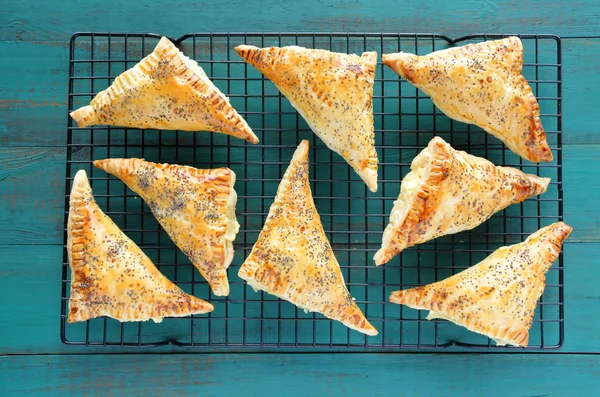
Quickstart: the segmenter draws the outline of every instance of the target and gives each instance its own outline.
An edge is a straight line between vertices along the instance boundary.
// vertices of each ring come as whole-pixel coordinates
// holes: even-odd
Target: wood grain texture
[[[562,104],[563,118],[563,144],[600,144],[600,113],[597,109],[600,97],[597,80],[600,79],[600,39],[575,39],[571,40],[563,40],[563,100]]]
[[[575,229],[569,237],[570,243],[581,242],[600,242],[600,213],[598,213],[598,191],[600,191],[600,177],[598,172],[600,161],[600,145],[595,144],[587,146],[576,145],[565,146],[563,151],[564,215],[564,220]]]
[[[3,204],[0,208],[0,241],[4,244],[35,244],[41,242],[55,244],[62,244],[63,232],[63,226],[65,157],[66,149],[58,148],[0,147],[0,193]]]
[[[0,237],[3,244],[62,244],[63,240],[65,149],[54,147],[38,148],[0,147],[0,192],[8,204],[0,207]],[[600,216],[596,213],[597,201],[595,196],[588,193],[600,189],[600,173],[589,172],[591,166],[600,162],[600,145],[565,145],[563,174],[564,188],[564,220],[575,228],[569,239],[570,242],[600,242]],[[258,223],[254,228],[261,229]],[[402,157],[402,161],[410,161]]]
[[[116,31],[157,32],[174,36],[189,32],[204,31],[330,31],[439,32],[453,37],[482,31],[497,32],[550,33],[562,35],[597,35],[600,27],[599,4],[596,0],[575,0],[561,7],[541,7],[537,1],[495,0],[465,0],[458,2],[436,1],[432,2],[383,0],[377,2],[333,0],[322,1],[288,2],[261,0],[250,2],[243,0],[228,1],[226,11],[220,2],[184,0],[175,4],[167,0],[157,0],[133,4],[116,1],[80,0],[75,8],[70,2],[42,3],[32,1],[14,2],[5,5],[0,20],[0,40],[25,41],[65,41],[73,31]]]
[[[78,348],[61,344],[59,336],[59,308],[61,274],[67,98],[68,40],[74,31],[150,31],[173,36],[196,31],[326,31],[439,32],[453,37],[476,32],[552,33],[564,36],[600,35],[600,1],[582,0],[543,5],[532,0],[465,0],[453,2],[331,0],[295,2],[233,0],[229,2],[152,0],[136,4],[116,1],[82,0],[74,7],[72,3],[27,1],[4,3],[0,20],[0,81],[0,244],[0,308],[0,354],[70,354],[58,356],[0,356],[0,395],[237,395],[264,395],[283,389],[287,395],[382,395],[569,396],[594,395],[600,386],[600,323],[596,257],[600,247],[600,218],[597,214],[597,193],[600,183],[596,165],[600,159],[600,121],[597,110],[600,55],[600,39],[563,39],[563,100],[565,220],[576,228],[565,247],[565,343],[559,353],[585,352],[597,355],[546,354],[444,355],[438,354],[278,355],[198,355],[116,354],[84,356],[77,353],[196,352],[208,350],[167,347],[154,349]],[[241,374],[245,382],[232,381]]]
[[[54,43],[0,42],[0,51],[8,56],[0,57],[0,146],[66,146],[68,67],[68,46]]]
[[[0,290],[3,296],[16,298],[0,300],[0,311],[4,314],[0,319],[0,354],[17,354],[115,352],[205,352],[210,351],[223,352],[223,349],[189,348],[166,347],[141,349],[131,348],[82,347],[62,345],[59,332],[61,269],[63,248],[59,246],[0,246]],[[565,342],[559,352],[566,353],[587,352],[600,353],[600,316],[598,316],[598,295],[596,285],[597,263],[592,259],[600,249],[600,243],[580,244],[566,243],[565,248]],[[159,325],[147,324],[149,329],[156,329],[157,335],[164,337],[165,330]],[[443,351],[473,352],[465,349],[449,349]],[[464,331],[458,327],[453,327],[453,331],[457,335]],[[231,275],[232,280],[237,280],[236,275]],[[287,352],[301,351],[292,349]]]
[[[0,146],[63,146],[66,142],[68,68],[68,36],[61,42],[0,42],[0,52],[12,56],[0,58]],[[600,144],[600,114],[594,110],[599,93],[595,88],[598,84],[600,68],[600,39],[564,39],[563,44],[563,122],[563,144]]]
[[[350,355],[270,355],[225,355],[125,355],[8,357],[0,358],[0,393],[7,396],[18,395],[35,396],[39,395],[132,396],[253,396],[279,395],[294,396],[478,396],[578,396],[587,395],[600,386],[600,356],[550,355],[378,355],[372,354]]]

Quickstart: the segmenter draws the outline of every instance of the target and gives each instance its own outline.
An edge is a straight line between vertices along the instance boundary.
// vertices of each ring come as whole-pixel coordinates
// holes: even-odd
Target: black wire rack
[[[216,307],[213,313],[185,318],[167,318],[161,323],[123,323],[102,317],[82,323],[68,324],[66,318],[70,278],[66,250],[63,263],[61,313],[61,339],[66,344],[99,346],[154,346],[166,344],[244,350],[315,348],[326,351],[370,348],[388,351],[446,348],[450,346],[471,347],[494,351],[518,348],[498,347],[487,338],[445,321],[426,321],[426,313],[386,302],[392,291],[438,281],[480,261],[500,246],[520,242],[541,227],[562,219],[561,120],[561,39],[551,35],[519,35],[526,50],[523,71],[539,100],[543,122],[555,160],[551,163],[535,164],[523,161],[494,138],[478,128],[451,120],[432,105],[431,100],[380,62],[377,67],[373,99],[376,142],[379,159],[379,192],[371,193],[341,157],[327,149],[271,82],[237,56],[233,47],[244,43],[259,46],[297,45],[353,54],[376,50],[379,54],[403,51],[423,54],[457,45],[509,36],[488,34],[471,35],[454,40],[437,34],[279,33],[197,33],[173,40],[187,56],[197,60],[215,84],[225,93],[261,140],[256,146],[218,133],[146,130],[101,126],[77,128],[69,117],[65,209],[65,226],[72,178],[79,169],[87,170],[98,205],[137,243],[167,277],[189,293],[211,302]],[[297,145],[303,138],[311,141],[310,168],[311,189],[326,232],[336,254],[349,289],[368,319],[381,332],[375,337],[364,336],[318,314],[303,312],[291,304],[261,292],[255,292],[237,277],[238,269],[256,241],[282,176]],[[443,237],[407,250],[382,267],[375,267],[372,257],[378,248],[403,176],[409,171],[411,161],[435,134],[440,136],[457,149],[552,179],[547,193],[505,209],[474,230]],[[231,291],[229,297],[215,297],[197,271],[164,233],[146,205],[120,181],[93,167],[91,161],[109,157],[140,157],[155,162],[168,162],[204,168],[227,166],[236,171],[237,215],[241,228],[235,243],[236,254],[229,272]],[[152,51],[161,36],[152,34],[76,33],[70,43],[68,111],[87,104],[96,93],[108,87],[116,77]],[[547,287],[536,312],[528,349],[549,349],[561,346],[564,333],[563,255],[547,274]]]

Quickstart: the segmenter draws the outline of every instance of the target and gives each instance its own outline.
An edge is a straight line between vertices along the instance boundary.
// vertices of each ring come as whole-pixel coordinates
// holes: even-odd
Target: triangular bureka
[[[298,46],[261,48],[245,45],[235,47],[239,55],[270,79],[287,98],[312,129],[330,149],[341,155],[354,169],[372,192],[377,191],[377,174],[378,162],[374,139],[373,112],[372,101],[377,52],[366,52],[361,55],[336,53],[324,50],[307,49]]]
[[[214,307],[209,303],[185,293],[161,274],[152,262],[133,241],[131,241],[95,203],[85,171],[81,170],[75,176],[70,197],[70,207],[67,228],[68,237],[67,242],[68,261],[71,268],[71,289],[69,303],[68,322],[82,321],[101,316],[107,316],[122,321],[145,321],[151,319],[158,323],[165,317],[179,317],[210,312]]]
[[[265,223],[251,253],[239,270],[239,277],[245,280],[256,290],[262,290],[294,304],[305,311],[318,312],[331,319],[339,321],[348,327],[369,335],[377,335],[377,331],[366,319],[347,289],[337,261],[324,231],[312,197],[308,176],[308,141],[303,141],[297,149],[281,182]]]
[[[186,255],[209,283],[214,295],[227,296],[229,292],[227,270],[234,256],[233,245],[239,226],[235,214],[237,196],[234,189],[235,173],[227,168],[212,169],[206,170],[185,166],[152,163],[139,159],[114,159],[94,161],[95,166],[121,179],[132,190],[141,196],[163,228],[175,243]]]
[[[497,167],[485,159],[455,150],[441,138],[435,137],[430,141],[428,146],[412,161],[411,170],[402,180],[400,194],[391,212],[390,221],[383,234],[382,248],[377,252],[374,259],[377,265],[386,263],[405,248],[445,235],[472,229],[484,222],[497,212],[512,204],[520,202],[546,191],[550,179],[524,173],[518,169],[507,167]]]
[[[521,73],[523,62],[523,48],[520,39],[516,37],[510,37],[501,40],[489,41],[438,51],[422,56],[406,53],[384,54],[382,58],[384,63],[425,93],[430,96],[436,106],[452,119],[471,124],[475,124],[502,141],[514,152],[524,158],[533,162],[551,161],[553,157],[540,119],[540,108],[529,84]]]
[[[137,65],[118,76],[109,88],[97,94],[90,104],[72,112],[71,116],[81,128],[96,124],[138,128],[142,129],[147,128],[170,130],[198,131],[203,130],[222,133],[246,140],[252,143],[257,143],[258,139],[244,120],[231,105],[228,99],[209,79],[201,67],[182,53],[167,39],[163,37],[150,55],[140,61]]]
[[[559,222],[543,228],[533,234],[523,243],[500,248],[480,263],[442,281],[424,286],[392,293],[389,302],[405,305],[415,309],[431,311],[426,319],[447,319],[474,332],[485,335],[494,340],[500,345],[528,346],[529,332],[537,303],[545,288],[545,275],[559,255],[564,241],[572,230],[569,225]]]

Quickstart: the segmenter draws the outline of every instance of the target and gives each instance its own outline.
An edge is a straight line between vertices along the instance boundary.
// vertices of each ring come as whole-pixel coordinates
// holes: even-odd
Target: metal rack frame
[[[122,323],[106,317],[69,325],[66,320],[70,275],[65,247],[63,264],[60,337],[65,344],[96,346],[148,346],[171,345],[252,350],[309,348],[313,350],[339,351],[375,349],[386,351],[470,347],[490,351],[518,349],[494,346],[488,339],[441,320],[427,321],[424,313],[386,302],[391,291],[440,280],[478,262],[502,245],[518,243],[540,227],[563,218],[562,189],[561,41],[554,35],[519,35],[525,47],[524,73],[539,100],[544,124],[555,159],[553,163],[535,164],[524,162],[487,133],[476,127],[452,121],[434,106],[429,98],[378,62],[373,96],[376,142],[379,159],[379,192],[373,194],[338,155],[327,149],[270,81],[236,55],[233,46],[245,43],[259,46],[295,44],[341,52],[376,51],[380,53],[404,51],[422,54],[455,45],[509,36],[490,34],[477,34],[454,39],[434,34],[328,33],[194,33],[172,40],[185,54],[198,61],[216,85],[230,98],[232,103],[262,141],[257,146],[221,134],[147,130],[102,126],[77,128],[69,117],[67,132],[65,226],[68,214],[68,200],[73,176],[78,169],[87,169],[98,204],[144,251],[167,276],[187,292],[214,303],[215,311],[207,315],[165,319],[163,323]],[[351,293],[380,334],[369,338],[315,313],[305,314],[291,304],[253,290],[237,277],[237,271],[258,236],[279,182],[295,148],[302,138],[311,140],[310,177],[315,202]],[[505,209],[477,229],[438,239],[406,250],[385,266],[376,268],[372,262],[403,176],[407,173],[412,159],[436,133],[457,148],[498,163],[553,178],[547,193]],[[177,163],[205,168],[228,166],[237,173],[237,215],[241,228],[235,243],[236,255],[229,271],[231,290],[230,297],[214,297],[200,275],[163,232],[146,205],[119,180],[93,168],[90,161],[105,157],[144,157],[149,161]],[[152,51],[160,36],[153,34],[75,33],[70,42],[68,111],[88,103],[97,92],[107,87],[115,77]],[[564,343],[564,299],[563,254],[547,275],[548,283],[534,318],[528,350],[553,349]]]

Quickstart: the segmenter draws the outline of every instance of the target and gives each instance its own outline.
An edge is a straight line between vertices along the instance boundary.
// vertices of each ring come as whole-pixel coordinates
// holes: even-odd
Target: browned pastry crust
[[[440,137],[434,137],[423,151],[413,160],[410,173],[405,176],[401,185],[401,191],[390,216],[390,222],[384,231],[382,247],[376,254],[374,259],[377,265],[385,264],[405,248],[422,243],[441,236],[472,229],[484,222],[497,212],[512,204],[520,202],[546,191],[550,179],[524,173],[518,169],[507,167],[497,167],[487,160],[454,149]]]
[[[361,55],[336,53],[324,50],[308,49],[296,46],[260,48],[246,45],[235,47],[239,55],[269,78],[286,97],[314,131],[330,149],[341,155],[354,169],[373,193],[377,190],[377,176],[378,160],[375,148],[372,101],[377,52],[366,52]]]
[[[449,117],[465,123],[475,124],[502,141],[514,152],[524,158],[533,162],[545,162],[553,159],[540,118],[540,108],[529,84],[521,73],[523,62],[523,48],[520,39],[516,37],[510,37],[501,40],[489,41],[438,51],[422,56],[406,53],[384,54],[382,58],[384,63],[425,93],[430,96],[436,106]]]
[[[229,292],[227,270],[233,258],[233,241],[239,229],[235,216],[236,193],[233,187],[235,182],[235,173],[227,168],[204,170],[186,166],[153,163],[134,158],[128,159],[113,158],[94,162],[95,166],[119,178],[132,190],[141,196],[148,205],[158,221],[178,247],[182,250],[209,283],[214,294],[218,296],[227,296]]]
[[[123,321],[146,321],[151,319],[158,323],[165,317],[177,317],[210,312],[214,307],[209,303],[185,293],[161,274],[152,262],[133,241],[129,239],[95,203],[85,171],[81,170],[75,176],[70,198],[67,247],[68,259],[71,270],[71,287],[69,305],[68,322],[82,321],[101,316],[107,316]]]
[[[308,176],[308,141],[303,141],[296,151],[278,189],[276,197],[270,209],[267,219],[251,253],[239,270],[239,277],[245,280],[256,290],[261,290],[286,300],[307,311],[322,313],[327,317],[341,322],[348,327],[369,335],[377,335],[377,331],[367,320],[354,301],[346,287],[337,261],[324,231],[312,197]]]
[[[446,319],[477,333],[485,335],[493,339],[500,345],[528,346],[529,332],[537,303],[545,288],[545,275],[559,255],[564,241],[573,229],[562,221],[543,228],[533,234],[523,243],[500,248],[480,263],[442,281],[413,289],[397,291],[391,294],[390,302],[405,305],[418,310],[431,310],[427,319]]]
[[[222,133],[246,140],[252,143],[257,143],[258,139],[244,120],[231,105],[227,97],[212,83],[198,64],[181,53],[167,38],[163,37],[151,54],[142,60],[135,66],[118,76],[109,88],[97,94],[90,104],[72,112],[71,116],[81,128],[96,124],[140,128],[194,131],[204,130]]]

